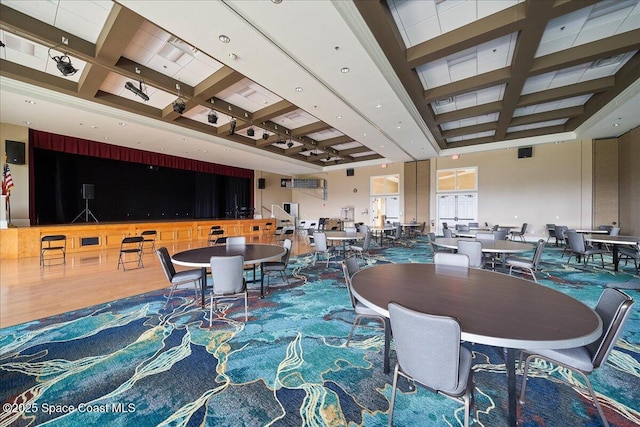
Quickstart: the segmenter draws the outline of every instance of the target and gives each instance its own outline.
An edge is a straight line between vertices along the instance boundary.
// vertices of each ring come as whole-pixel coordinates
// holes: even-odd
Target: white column
[[[6,195],[0,195],[0,229],[4,229],[8,228],[8,224],[6,216]]]

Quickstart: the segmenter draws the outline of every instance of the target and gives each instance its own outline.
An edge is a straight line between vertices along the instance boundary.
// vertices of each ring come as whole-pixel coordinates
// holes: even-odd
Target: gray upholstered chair
[[[229,256],[211,257],[210,261],[212,280],[212,292],[209,321],[209,326],[212,325],[214,310],[217,310],[217,302],[220,300],[244,298],[245,312],[245,323],[248,319],[248,293],[245,280],[243,276],[244,270],[244,257],[241,255]]]
[[[346,285],[352,306],[356,315],[345,345],[348,347],[356,327],[363,327],[372,328],[385,331],[385,321],[384,317],[360,302],[355,297],[352,292],[351,283],[351,277],[359,270],[359,266],[355,257],[347,258],[341,263]],[[380,323],[382,326],[371,326],[367,324],[360,324],[363,319],[373,320]]]
[[[261,265],[262,274],[266,275],[267,281],[267,286],[266,288],[268,292],[270,277],[272,273],[279,273],[284,281],[289,285],[289,281],[286,272],[290,256],[292,244],[292,239],[284,239],[283,243],[283,247],[286,249],[286,253],[282,257],[280,261],[273,261],[263,262]]]
[[[444,395],[464,404],[464,426],[468,427],[473,398],[474,388],[471,352],[461,345],[461,330],[458,321],[451,317],[420,313],[392,302],[388,305],[391,327],[393,331],[397,357],[397,361],[395,365],[388,419],[388,425],[392,427],[398,376],[400,375],[425,387],[430,390]]]
[[[548,233],[548,237],[546,241],[547,244],[551,238],[554,238],[555,240],[555,246],[558,246],[558,238],[556,235],[555,228],[555,224],[546,224],[547,231]]]
[[[523,351],[529,354],[525,362],[520,399],[520,403],[524,406],[527,380],[531,359],[542,359],[569,369],[582,377],[604,425],[608,427],[608,423],[587,375],[605,363],[611,351],[615,345],[622,331],[634,303],[633,299],[620,290],[612,288],[606,288],[602,293],[596,306],[595,310],[602,319],[602,334],[599,339],[592,343],[582,347],[558,350],[545,350]],[[572,387],[576,388],[576,384],[572,383]]]
[[[524,235],[525,235],[528,224],[524,223],[519,231],[511,231],[509,232],[511,239],[511,240],[515,240],[516,238],[517,237],[524,242],[525,242],[525,240]]]
[[[399,242],[402,237],[403,228],[401,223],[397,222],[395,223],[394,224],[394,229],[392,233],[390,234],[385,235],[385,238],[396,243]]]
[[[490,233],[476,233],[476,240],[489,240],[491,241],[496,240],[495,233],[498,233],[498,231],[494,231]]]
[[[583,263],[586,268],[586,264],[587,265],[589,258],[593,258],[595,254],[600,254],[602,267],[604,269],[603,250],[586,245],[584,235],[573,231],[568,231],[567,236],[571,252],[569,256],[567,264],[568,264],[573,256],[583,256]]]
[[[142,259],[142,246],[144,238],[141,236],[134,236],[132,237],[125,237],[121,242],[117,268],[119,269],[120,265],[122,265],[124,271],[126,271],[126,264],[136,263],[137,267],[135,268],[142,268],[144,267]]]
[[[568,231],[569,230],[567,226],[562,226],[556,225],[555,228],[555,235],[558,242],[565,245],[565,247],[561,256],[561,258],[563,258],[566,252],[571,250],[570,249],[568,243],[567,235],[566,235]]]
[[[315,245],[314,260],[313,264],[315,265],[318,259],[318,257],[321,253],[326,259],[326,266],[328,267],[329,262],[331,258],[335,256],[335,247],[327,244],[326,233],[316,232],[313,235]]]
[[[457,253],[467,255],[469,260],[469,267],[474,268],[484,268],[485,262],[482,252],[482,244],[480,241],[464,240],[459,240]]]
[[[469,257],[464,254],[455,253],[439,252],[434,255],[434,264],[439,265],[443,265],[457,267],[462,267],[469,268]]]
[[[365,235],[364,240],[362,245],[351,245],[350,250],[356,255],[360,254],[360,257],[364,259],[365,253],[368,257],[368,254],[372,239],[372,231],[368,230]]]
[[[532,259],[525,259],[520,257],[512,256],[507,258],[505,262],[506,266],[509,266],[509,275],[511,275],[514,268],[523,272],[526,272],[530,274],[535,282],[537,282],[537,279],[535,275],[539,263],[546,243],[542,238],[538,242]]]
[[[200,268],[185,270],[178,272],[175,270],[168,251],[166,247],[161,247],[156,250],[156,253],[159,259],[165,275],[172,285],[165,305],[165,309],[171,299],[176,288],[185,284],[193,283],[194,287],[196,300],[198,299],[200,282],[202,278],[202,269]]]
[[[625,259],[625,266],[631,258],[634,262],[635,267],[636,271],[636,274],[640,273],[639,269],[640,259],[640,242],[638,242],[635,247],[623,247],[619,248],[620,260]]]
[[[505,229],[499,229],[495,231],[492,231],[493,237],[494,235],[494,240],[506,240],[509,232]]]
[[[451,229],[447,228],[443,229],[443,237],[446,238],[451,238],[453,237]]]
[[[226,241],[226,245],[229,246],[242,246],[246,245],[246,237],[244,236],[234,236],[232,237],[227,237]]]

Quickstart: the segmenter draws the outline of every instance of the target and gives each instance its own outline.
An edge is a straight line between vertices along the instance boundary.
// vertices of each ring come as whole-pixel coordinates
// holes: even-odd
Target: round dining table
[[[417,263],[404,264],[384,264],[360,270],[352,278],[352,292],[360,302],[386,318],[384,372],[389,373],[389,345],[391,337],[388,304],[394,302],[419,312],[454,317],[460,322],[462,340],[475,343],[505,348],[509,407],[509,425],[516,426],[515,355],[516,349],[563,349],[584,346],[598,339],[602,332],[602,321],[596,312],[581,302],[563,293],[524,279],[486,270]]]
[[[279,260],[286,254],[286,250],[283,246],[268,244],[225,245],[224,245],[225,244],[216,245],[183,251],[173,255],[172,262],[177,265],[188,267],[202,268],[201,290],[202,300],[201,304],[204,308],[205,298],[207,268],[210,268],[210,258],[214,256],[229,256],[242,255],[244,258],[244,265],[253,265],[260,264],[267,261],[275,261]],[[264,297],[264,280],[262,269],[260,270],[260,283],[261,297]]]
[[[502,263],[504,266],[506,254],[510,254],[527,252],[535,248],[531,245],[532,244],[516,242],[508,240],[479,240],[482,244],[482,253],[501,254],[502,259]],[[459,240],[464,240],[468,241],[470,239],[450,238],[436,238],[434,242],[436,246],[457,250]]]
[[[345,253],[346,247],[346,242],[351,241],[355,241],[364,239],[365,235],[364,233],[358,232],[334,231],[325,231],[324,233],[328,241],[335,241],[340,242],[342,247],[343,253]]]

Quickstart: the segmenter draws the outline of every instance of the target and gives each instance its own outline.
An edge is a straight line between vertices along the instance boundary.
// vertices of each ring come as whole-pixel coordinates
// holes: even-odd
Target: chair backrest
[[[360,224],[357,228],[358,231],[366,234],[369,230],[369,226],[365,224]]]
[[[231,256],[211,257],[210,262],[214,294],[231,294],[238,293],[244,290],[244,280],[243,276],[244,270],[244,257],[240,255]]]
[[[240,245],[241,246],[246,245],[246,237],[244,236],[234,236],[232,237],[227,237],[226,241],[226,245],[229,246],[236,246]]]
[[[550,237],[556,237],[555,228],[555,224],[546,224],[546,226],[548,233]]]
[[[458,254],[463,254],[468,256],[469,263],[469,267],[477,268],[482,267],[483,263],[482,248],[482,243],[479,241],[464,240],[460,240],[458,243]]]
[[[157,231],[155,230],[146,230],[141,233],[141,236],[153,236],[154,239],[157,234]]]
[[[566,235],[565,234],[568,228],[567,226],[556,225],[555,228],[555,235],[559,240],[563,240],[566,239]]]
[[[478,223],[479,222],[470,222],[469,225],[469,227],[477,227],[479,226]]]
[[[313,235],[316,251],[322,252],[326,252],[328,249],[327,244],[326,233],[314,232]]]
[[[169,282],[171,282],[176,273],[176,271],[171,260],[170,256],[166,247],[161,247],[156,250],[157,255],[159,259],[164,272]]]
[[[452,231],[450,229],[446,228],[444,229],[443,230],[443,234],[444,238],[452,238]]]
[[[620,227],[613,227],[610,232],[609,234],[612,236],[616,236],[619,235],[620,231]]]
[[[458,224],[456,226],[456,230],[461,231],[470,231],[470,227],[468,225]]]
[[[351,286],[351,277],[359,270],[359,266],[355,257],[349,257],[341,263],[345,280],[346,287],[347,287],[352,306],[355,308],[356,304],[356,300],[352,293]]]
[[[143,237],[141,236],[134,236],[130,237],[124,237],[121,243],[121,248],[128,247],[132,247],[136,245],[140,245],[143,241]]]
[[[64,247],[66,247],[66,236],[64,235],[48,235],[46,236],[42,236],[41,239],[41,248],[44,242],[45,244],[46,242],[47,247],[51,247],[51,243],[54,242],[64,241]]]
[[[459,377],[460,348],[461,330],[458,321],[452,317],[432,315],[418,312],[392,302],[388,306],[398,362],[403,372],[410,376],[420,383],[434,390],[440,390],[444,392],[451,392],[457,388]]]
[[[523,223],[522,227],[520,231],[520,233],[525,233],[528,226],[528,224],[527,223]]]
[[[345,233],[354,235],[358,232],[357,231],[356,227],[345,227],[344,229]]]
[[[494,236],[494,240],[505,240],[508,234],[508,230],[504,229],[499,229],[497,230],[492,232],[493,236]]]
[[[574,231],[567,231],[566,236],[567,234],[568,244],[573,252],[580,253],[585,252],[586,248],[584,239],[583,235]]]
[[[369,249],[372,240],[372,236],[373,234],[371,230],[368,230],[365,235],[363,245],[362,247],[365,251]]]
[[[543,251],[546,243],[544,239],[539,239],[535,250],[532,262],[533,268],[536,268],[542,256]]]
[[[290,239],[284,239],[283,242],[283,246],[286,250],[286,252],[281,259],[281,263],[282,261],[286,267],[287,265],[290,257],[292,245],[292,240]]]
[[[500,231],[494,231],[490,233],[476,233],[476,240],[492,240],[490,241],[496,240],[495,233],[500,233]]]
[[[595,310],[602,319],[602,326],[603,332],[600,339],[586,346],[592,357],[592,364],[595,369],[606,361],[611,351],[615,345],[631,312],[634,301],[629,295],[615,288],[606,288],[602,293],[595,308]]]
[[[434,264],[439,265],[444,265],[458,267],[464,267],[468,268],[470,264],[469,257],[465,254],[441,252],[434,253]]]
[[[608,225],[599,225],[598,228],[598,230],[605,230],[610,232],[613,227],[614,226]]]
[[[499,225],[497,224],[496,224],[492,227],[492,231],[497,231],[499,229]]]
[[[448,225],[447,222],[442,222],[443,229],[448,229]]]
[[[401,237],[403,228],[401,223],[396,223],[395,226],[395,236],[396,238],[400,238]]]

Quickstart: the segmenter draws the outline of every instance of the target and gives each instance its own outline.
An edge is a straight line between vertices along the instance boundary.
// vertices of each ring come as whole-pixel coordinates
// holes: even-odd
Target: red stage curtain
[[[87,140],[30,129],[29,134],[30,147],[80,155],[97,157],[169,168],[188,170],[227,176],[253,179],[254,174],[253,170],[222,165],[146,151]]]

